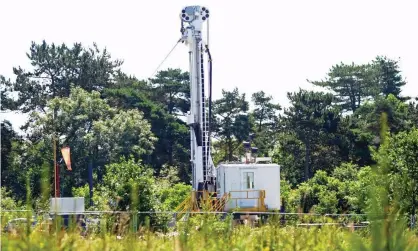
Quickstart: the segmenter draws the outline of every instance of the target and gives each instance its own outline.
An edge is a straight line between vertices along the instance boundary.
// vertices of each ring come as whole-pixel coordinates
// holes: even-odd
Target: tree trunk
[[[89,194],[90,198],[89,205],[90,207],[93,206],[93,158],[92,153],[88,159],[88,172],[89,190]]]
[[[264,108],[263,110],[262,108],[259,122],[259,126],[258,131],[261,132],[262,128],[262,123],[264,115]]]
[[[307,181],[309,179],[310,175],[309,165],[310,157],[310,143],[308,139],[305,143],[305,164],[304,177],[304,181]]]
[[[168,154],[168,162],[171,167],[173,164],[173,146],[174,142],[172,133],[172,129],[170,125],[168,128],[168,144],[167,148]]]
[[[170,93],[169,96],[168,108],[168,112],[171,116],[172,115],[174,107],[174,103],[172,93]]]
[[[412,216],[411,221],[411,228],[412,230],[415,226],[416,222],[415,214],[416,210],[416,193],[415,188],[412,195],[412,205],[411,218]]]
[[[233,155],[233,150],[232,141],[230,137],[227,139],[228,149],[228,161],[232,161]]]

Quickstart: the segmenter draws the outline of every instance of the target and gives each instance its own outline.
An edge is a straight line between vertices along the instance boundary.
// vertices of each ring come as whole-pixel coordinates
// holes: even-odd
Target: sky
[[[106,47],[114,59],[124,59],[122,70],[141,79],[150,77],[154,71],[180,37],[180,22],[179,15],[183,7],[191,5],[206,6],[210,11],[210,46],[213,59],[213,91],[215,99],[221,97],[221,89],[232,90],[235,86],[250,99],[251,94],[261,90],[273,96],[275,101],[286,107],[289,103],[285,94],[302,89],[315,89],[306,80],[319,80],[325,77],[331,66],[341,62],[348,63],[354,62],[359,64],[369,62],[378,55],[384,55],[394,59],[400,59],[400,69],[407,82],[402,94],[412,96],[418,96],[418,35],[416,26],[418,22],[416,1],[355,0],[347,1],[329,0],[283,1],[279,0],[237,1],[206,0],[198,1],[170,0],[120,0],[116,1],[98,0],[54,0],[1,1],[0,30],[3,36],[0,40],[0,74],[13,79],[12,67],[19,66],[29,68],[30,64],[26,57],[31,41],[40,42],[44,39],[48,42],[72,44],[76,41],[90,47],[95,41],[101,49]],[[179,44],[161,68],[179,68],[188,71],[187,46]],[[24,123],[24,116],[17,114],[1,114],[2,118],[11,120],[15,129]]]

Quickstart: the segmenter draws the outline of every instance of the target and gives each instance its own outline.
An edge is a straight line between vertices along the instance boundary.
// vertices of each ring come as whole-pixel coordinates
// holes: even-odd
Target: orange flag
[[[61,152],[62,154],[67,167],[67,170],[71,171],[72,170],[71,165],[70,151],[70,147],[65,147],[61,149]]]

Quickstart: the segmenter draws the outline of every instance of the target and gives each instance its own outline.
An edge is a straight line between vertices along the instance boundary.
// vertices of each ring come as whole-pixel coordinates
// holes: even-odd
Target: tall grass
[[[295,223],[304,219],[297,217],[293,217],[284,225],[280,216],[271,216],[263,226],[236,225],[231,215],[221,219],[219,215],[211,214],[194,215],[186,220],[177,222],[175,226],[163,232],[157,231],[150,226],[149,218],[144,221],[134,212],[128,212],[123,215],[108,215],[102,218],[100,229],[86,233],[73,222],[68,229],[62,229],[60,219],[54,220],[52,228],[47,229],[39,225],[33,229],[28,225],[22,232],[2,234],[1,241],[1,250],[123,250],[262,250],[307,250],[311,251],[320,250],[386,250],[404,251],[409,250],[418,250],[418,237],[408,229],[405,219],[400,216],[402,211],[396,199],[389,201],[389,184],[387,180],[389,164],[387,157],[388,138],[386,117],[384,113],[382,119],[381,146],[375,153],[377,164],[374,169],[376,178],[369,194],[372,202],[367,216],[371,223],[370,227],[362,231],[358,231],[345,227],[328,225],[320,227],[297,227]],[[132,208],[136,207],[137,199],[133,194],[137,194],[137,187],[133,186],[132,201]],[[30,190],[28,189],[27,204],[30,209]],[[315,220],[313,216],[307,220]],[[28,219],[32,216],[27,214]]]
[[[54,231],[50,233],[36,229],[27,234],[19,235],[8,234],[2,236],[2,250],[350,250],[349,240],[350,232],[333,227],[315,228],[311,229],[292,227],[283,227],[273,224],[269,224],[256,228],[243,225],[239,226],[232,226],[232,221],[220,221],[209,216],[195,216],[189,221],[179,225],[174,234],[159,234],[145,229],[136,233],[131,232],[119,238],[114,234],[105,231],[83,237],[77,229],[70,229],[66,231]]]

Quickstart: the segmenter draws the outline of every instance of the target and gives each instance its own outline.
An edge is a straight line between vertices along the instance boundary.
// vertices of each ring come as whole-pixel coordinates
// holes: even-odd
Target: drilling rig
[[[191,148],[192,186],[195,191],[204,191],[215,192],[216,177],[215,170],[210,151],[210,123],[209,119],[211,115],[211,84],[212,80],[211,71],[211,57],[208,45],[204,44],[202,32],[203,24],[209,17],[209,11],[207,8],[198,6],[190,6],[183,9],[181,13],[182,29],[181,27],[182,36],[181,41],[188,45],[190,82],[190,111],[187,117],[187,123],[190,128]],[[207,53],[209,58],[208,66],[209,72],[208,81],[205,81],[204,60],[204,53]],[[209,88],[209,99],[205,96]],[[205,85],[205,82],[209,83],[208,89]]]
[[[212,107],[212,57],[208,46],[209,28],[208,24],[210,13],[208,7],[198,6],[187,6],[180,12],[181,26],[181,42],[188,46],[190,83],[190,110],[187,116],[187,123],[190,128],[191,149],[192,185],[193,190],[190,196],[177,207],[176,211],[182,213],[205,210],[214,211],[235,211],[239,208],[244,211],[258,212],[277,209],[280,205],[280,165],[270,163],[272,158],[255,158],[257,148],[251,146],[251,141],[242,143],[247,151],[246,157],[237,163],[222,163],[215,169],[210,150]],[[204,57],[207,53],[207,65],[208,77],[205,76]],[[205,22],[207,26],[206,42],[203,37],[203,30]]]

